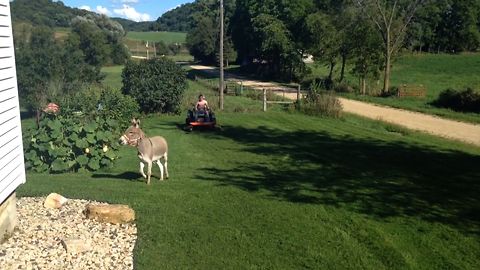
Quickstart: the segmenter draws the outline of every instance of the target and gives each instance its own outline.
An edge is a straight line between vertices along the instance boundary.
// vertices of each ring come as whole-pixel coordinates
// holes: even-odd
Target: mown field
[[[148,135],[162,135],[169,141],[169,168],[171,179],[160,183],[156,178],[149,187],[139,177],[136,150],[128,147],[121,148],[122,157],[112,170],[92,173],[75,173],[52,175],[27,173],[27,183],[18,190],[19,196],[37,196],[58,192],[70,198],[81,198],[129,204],[137,213],[138,239],[135,251],[135,269],[421,269],[477,269],[480,264],[480,168],[480,149],[369,120],[347,115],[341,120],[318,118],[276,110],[263,113],[259,102],[242,97],[226,96],[226,112],[217,112],[222,130],[186,133],[181,129],[184,115],[143,117],[144,129]],[[201,91],[211,101],[216,99],[201,81],[190,83],[186,104]],[[108,83],[120,78],[112,71]]]
[[[133,40],[146,41],[155,42],[162,41],[166,43],[166,44],[175,43],[185,43],[186,35],[186,33],[176,32],[139,32],[129,31],[127,34],[126,38],[129,39]]]
[[[348,97],[380,104],[437,115],[458,120],[476,123],[480,123],[480,115],[473,113],[461,113],[435,107],[429,103],[437,98],[440,93],[448,88],[463,89],[470,87],[480,91],[480,54],[462,54],[458,55],[436,54],[429,54],[413,55],[409,54],[400,57],[394,62],[393,67],[391,85],[396,86],[404,84],[424,85],[427,90],[427,98],[421,98],[412,97],[404,98],[391,97],[387,98],[355,95],[351,94],[345,95]],[[313,73],[322,76],[326,76],[327,72],[324,67],[317,67],[313,66]],[[355,85],[359,83],[351,74],[347,74],[347,79],[351,85]],[[381,80],[378,85],[373,84],[373,88],[379,90],[384,86]]]
[[[125,41],[125,45],[129,48],[132,55],[137,56],[143,57],[147,57],[147,50],[148,52],[148,58],[152,57],[157,54],[152,42],[156,42],[163,41],[166,45],[174,43],[184,44],[186,37],[186,33],[174,32],[128,32]],[[184,62],[193,61],[193,58],[186,49],[183,48],[178,55],[167,55],[167,57],[175,61],[179,61]],[[147,40],[150,46],[146,47],[146,44]]]

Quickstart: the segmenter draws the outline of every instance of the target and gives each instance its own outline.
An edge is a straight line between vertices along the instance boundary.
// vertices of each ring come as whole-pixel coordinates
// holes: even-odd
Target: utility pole
[[[224,110],[224,54],[223,56],[224,48],[223,44],[224,42],[224,9],[223,0],[220,0],[220,72],[219,93],[219,106],[220,110]]]

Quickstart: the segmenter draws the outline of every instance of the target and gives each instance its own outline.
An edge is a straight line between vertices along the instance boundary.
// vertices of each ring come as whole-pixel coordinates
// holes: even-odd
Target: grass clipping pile
[[[101,203],[93,201],[71,199],[59,209],[50,209],[43,206],[45,197],[33,198],[25,197],[17,200],[18,225],[14,232],[7,240],[0,244],[0,265],[2,270],[13,269],[133,269],[133,251],[137,235],[137,229],[134,223],[118,224],[102,223],[85,217],[84,211],[87,205],[104,205]]]

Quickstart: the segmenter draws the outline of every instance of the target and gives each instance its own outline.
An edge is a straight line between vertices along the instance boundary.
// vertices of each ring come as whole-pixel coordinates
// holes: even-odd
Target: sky
[[[84,9],[104,14],[110,17],[119,17],[129,19],[135,21],[154,21],[164,13],[181,5],[181,4],[193,2],[193,0],[61,0],[67,6]]]

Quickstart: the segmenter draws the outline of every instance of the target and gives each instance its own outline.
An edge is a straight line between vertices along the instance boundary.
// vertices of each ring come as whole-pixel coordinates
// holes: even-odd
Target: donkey
[[[153,161],[159,166],[160,172],[160,180],[164,181],[164,168],[166,178],[169,177],[167,164],[168,156],[168,146],[166,141],[162,136],[146,137],[144,133],[140,128],[140,120],[134,118],[131,122],[133,124],[128,128],[120,139],[120,142],[124,145],[128,145],[136,147],[138,151],[138,156],[140,160],[140,172],[143,177],[147,179],[147,184],[150,184],[152,165]],[[144,165],[147,164],[147,175],[144,174]],[[161,161],[162,157],[164,160],[164,165]]]

